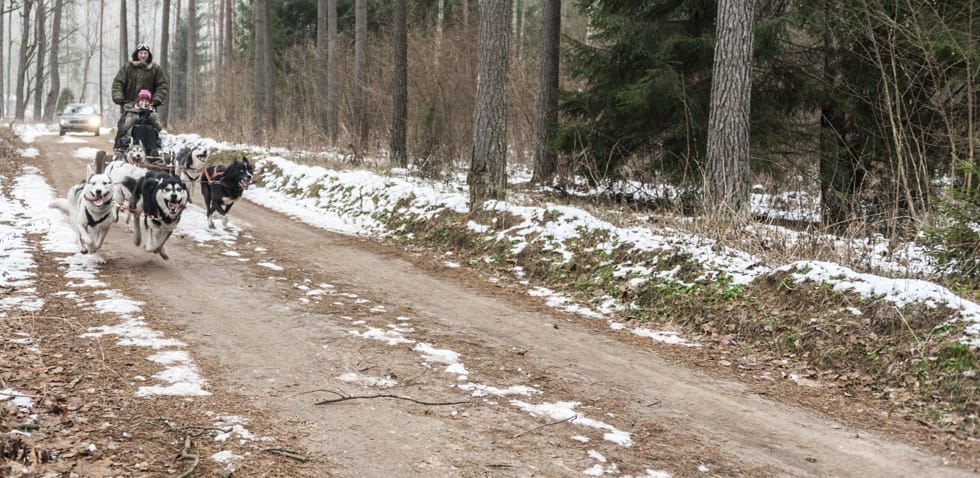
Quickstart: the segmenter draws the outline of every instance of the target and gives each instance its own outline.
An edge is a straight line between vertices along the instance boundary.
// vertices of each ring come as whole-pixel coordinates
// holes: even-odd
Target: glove
[[[152,104],[155,108],[160,106],[162,104],[161,101],[157,100],[153,100],[152,103]]]
[[[125,100],[124,99],[120,97],[121,98],[113,98],[112,100],[115,104],[119,105],[123,105],[125,102]]]
[[[139,117],[142,119],[146,119],[150,115],[151,111],[148,109],[143,109],[138,112]]]

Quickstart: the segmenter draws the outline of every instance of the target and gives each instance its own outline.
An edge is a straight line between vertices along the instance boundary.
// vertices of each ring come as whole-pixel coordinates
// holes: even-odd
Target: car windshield
[[[95,107],[90,105],[69,105],[64,110],[63,114],[67,115],[78,114],[95,114],[96,112]]]

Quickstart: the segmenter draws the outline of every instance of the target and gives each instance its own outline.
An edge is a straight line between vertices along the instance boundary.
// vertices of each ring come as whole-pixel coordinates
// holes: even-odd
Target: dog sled
[[[112,160],[122,160],[143,168],[162,171],[172,175],[176,174],[176,154],[164,148],[159,134],[155,128],[148,123],[140,122],[132,127],[128,134],[120,135],[114,143]],[[96,157],[96,170],[101,173],[106,163],[107,152],[99,151]],[[142,153],[134,154],[136,149],[142,149]]]
[[[146,169],[153,169],[173,174],[176,168],[175,158],[176,154],[165,149],[159,133],[155,128],[147,123],[135,123],[128,133],[121,136],[113,147],[113,159],[126,161]],[[132,155],[132,150],[138,147],[143,147],[143,155]]]

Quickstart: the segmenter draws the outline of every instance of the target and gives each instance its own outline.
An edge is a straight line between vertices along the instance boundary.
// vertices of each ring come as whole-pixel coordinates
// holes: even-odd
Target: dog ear
[[[90,164],[86,164],[86,181],[92,177],[95,173],[95,172]]]

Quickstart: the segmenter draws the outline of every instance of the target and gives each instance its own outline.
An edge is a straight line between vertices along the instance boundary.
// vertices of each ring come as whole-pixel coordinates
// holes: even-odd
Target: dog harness
[[[103,216],[97,220],[93,217],[86,207],[85,211],[87,219],[87,223],[88,227],[93,227],[99,224],[107,219],[111,214],[111,209]],[[108,204],[112,203],[111,199]]]
[[[208,173],[207,167],[203,172],[206,179],[209,184],[221,181],[218,178],[224,174],[224,170],[219,170],[216,168],[212,169],[213,175]]]
[[[166,215],[156,216],[145,213],[143,213],[144,221],[148,220],[159,226],[164,224],[168,225],[176,223],[180,220],[181,213],[179,212],[175,215],[171,217]]]

